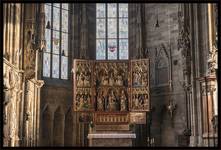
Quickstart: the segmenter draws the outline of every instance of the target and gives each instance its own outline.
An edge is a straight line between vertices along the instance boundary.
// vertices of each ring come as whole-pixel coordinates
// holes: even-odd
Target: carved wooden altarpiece
[[[146,119],[146,112],[148,112],[150,108],[149,80],[149,59],[127,60],[121,60],[117,61],[111,60],[106,61],[104,60],[89,60],[75,59],[73,66],[73,90],[74,95],[73,100],[73,107],[74,111],[93,114],[93,120],[95,123],[100,125],[105,124],[128,124],[131,122],[136,123],[136,121],[130,121],[130,114],[135,113],[143,114],[143,118]],[[141,121],[139,120],[137,123]]]

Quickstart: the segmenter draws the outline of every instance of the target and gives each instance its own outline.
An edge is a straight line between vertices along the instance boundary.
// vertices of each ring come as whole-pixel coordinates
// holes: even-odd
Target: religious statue
[[[134,66],[132,77],[133,81],[133,85],[135,86],[139,86],[143,83],[140,82],[142,82],[142,78],[143,70],[145,70],[145,68],[143,68],[137,63],[135,63]]]
[[[82,110],[82,109],[84,105],[84,97],[83,93],[80,97],[79,102],[79,108],[77,109],[81,110]]]
[[[138,95],[135,95],[134,108],[137,109],[139,108],[139,102]]]
[[[108,98],[108,106],[107,107],[109,111],[115,111],[116,109],[116,101],[115,96],[113,91],[112,89]]]
[[[126,111],[126,100],[127,100],[124,90],[121,91],[120,102],[120,110],[122,111]]]
[[[148,100],[149,102],[148,98],[148,94],[144,94],[144,101],[143,108],[144,110],[147,109],[148,105]]]
[[[85,86],[90,86],[90,72],[87,72],[85,76],[84,85]]]
[[[113,63],[113,70],[115,78],[118,73],[118,68],[116,64],[117,63]]]
[[[140,74],[137,72],[133,72],[133,85],[138,86],[140,85]]]
[[[139,98],[139,104],[138,109],[142,109],[144,101],[144,98],[142,94]]]
[[[80,74],[78,78],[77,85],[79,86],[83,86],[84,82],[84,73],[82,72],[80,72]]]
[[[91,100],[90,94],[88,92],[87,97],[86,103],[87,101],[86,106],[87,104],[89,108],[90,107],[92,103]]]
[[[108,74],[107,67],[104,63],[103,69],[103,73],[101,82],[102,84],[103,85],[108,85],[108,78],[109,80]]]
[[[148,94],[144,94],[144,100],[147,101],[148,101],[149,97],[148,99]]]
[[[123,80],[122,75],[118,74],[117,77],[116,81],[116,85],[122,86],[123,84]]]
[[[109,84],[110,86],[114,85],[114,77],[113,70],[111,71],[110,72]]]
[[[143,74],[142,79],[142,85],[147,85],[148,83],[148,78],[146,70]]]
[[[104,105],[103,92],[99,92],[98,94],[97,103],[97,110],[99,111],[103,111],[104,109]]]
[[[89,107],[88,102],[89,102],[87,98],[91,99],[90,98],[88,95],[88,98],[85,94],[84,96],[83,99],[84,97],[83,105],[83,109],[87,109]]]

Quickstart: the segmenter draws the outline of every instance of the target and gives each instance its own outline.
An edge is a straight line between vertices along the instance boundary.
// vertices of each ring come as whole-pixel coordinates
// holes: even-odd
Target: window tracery
[[[45,32],[46,48],[43,55],[43,77],[62,79],[68,79],[68,55],[69,57],[68,50],[69,28],[68,26],[69,22],[69,8],[68,4],[62,4],[56,3],[52,4],[48,3],[46,4],[45,5]]]
[[[113,3],[105,4],[101,3],[96,5],[96,59],[100,60],[104,60],[106,59],[110,60],[123,59],[128,59],[128,4],[121,4]]]

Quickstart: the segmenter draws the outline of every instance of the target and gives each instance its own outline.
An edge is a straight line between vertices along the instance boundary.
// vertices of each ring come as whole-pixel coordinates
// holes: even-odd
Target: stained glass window
[[[69,5],[66,3],[62,4],[58,3],[49,4],[51,3],[46,3],[45,6],[45,35],[46,47],[43,56],[43,76],[45,77],[61,79],[68,79],[68,40],[69,34],[68,27],[69,21],[68,23],[69,17]]]
[[[105,59],[113,60],[118,59],[128,59],[128,4],[123,4],[111,3],[107,4],[99,3],[100,4],[96,4],[96,55],[96,59],[104,60]]]

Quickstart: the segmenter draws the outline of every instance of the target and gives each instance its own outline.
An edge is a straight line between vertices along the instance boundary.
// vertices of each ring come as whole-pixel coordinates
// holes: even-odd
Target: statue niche
[[[27,37],[25,41],[25,47],[26,45],[25,49],[26,53],[25,58],[24,58],[26,63],[25,64],[25,70],[26,78],[29,79],[33,78],[35,74],[35,59],[36,55],[35,50],[35,40],[34,35],[33,31],[34,32],[32,28],[34,28],[27,25],[26,30],[27,28],[26,37]]]

